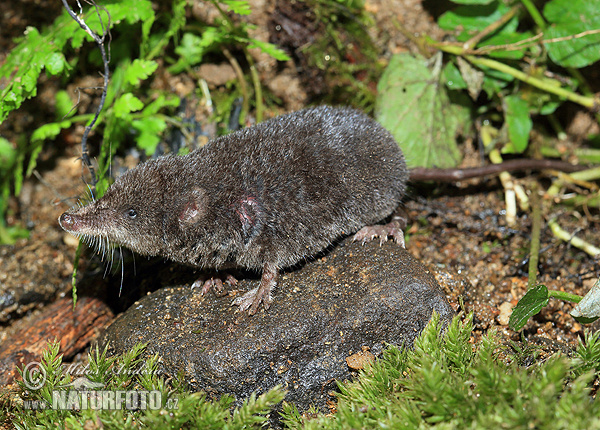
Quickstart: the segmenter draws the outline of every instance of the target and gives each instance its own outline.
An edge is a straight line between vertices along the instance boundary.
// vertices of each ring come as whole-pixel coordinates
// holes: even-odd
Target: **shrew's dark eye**
[[[131,219],[135,219],[137,217],[137,213],[135,209],[129,208],[131,209],[126,210],[125,214]]]

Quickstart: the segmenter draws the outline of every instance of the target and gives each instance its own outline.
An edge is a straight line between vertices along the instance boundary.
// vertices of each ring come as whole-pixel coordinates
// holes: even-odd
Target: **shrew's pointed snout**
[[[77,231],[77,216],[65,212],[60,216],[58,220],[61,227],[65,230],[69,232],[73,232]]]

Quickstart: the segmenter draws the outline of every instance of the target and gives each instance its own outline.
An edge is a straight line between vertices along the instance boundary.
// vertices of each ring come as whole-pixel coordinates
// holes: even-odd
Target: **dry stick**
[[[505,14],[501,18],[494,22],[489,25],[476,35],[464,43],[463,47],[468,50],[476,46],[484,38],[494,32],[512,19],[517,13],[520,9],[521,5],[519,4],[514,6]]]
[[[92,37],[97,44],[100,50],[104,67],[104,75],[103,73],[104,83],[101,98],[98,108],[91,122],[85,128],[81,143],[82,151],[81,161],[88,169],[91,175],[92,189],[94,189],[97,182],[97,178],[89,156],[87,144],[87,138],[92,128],[96,122],[103,108],[105,102],[110,73],[108,61],[104,44],[104,40],[109,31],[104,29],[102,36],[97,34],[82,20],[71,10],[66,0],[62,0],[64,6],[69,14],[80,26],[87,33]],[[99,18],[99,22],[103,25],[97,5],[93,2],[89,2],[95,7]],[[108,24],[107,28],[110,28],[110,16],[106,10],[108,17]],[[80,8],[81,6],[78,1]]]
[[[413,181],[435,181],[452,182],[476,177],[496,175],[504,171],[520,171],[529,169],[534,170],[541,170],[548,169],[566,172],[573,172],[586,169],[585,167],[574,165],[568,162],[553,160],[527,159],[520,159],[506,161],[499,164],[478,167],[459,169],[443,169],[421,168],[414,168],[410,170],[410,179]]]

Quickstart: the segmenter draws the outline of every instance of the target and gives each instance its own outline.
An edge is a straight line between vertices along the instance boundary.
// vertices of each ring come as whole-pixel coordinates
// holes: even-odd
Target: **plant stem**
[[[255,63],[252,58],[247,49],[245,47],[244,52],[249,65],[253,84],[255,93],[256,113],[256,122],[258,123],[262,122],[263,118],[263,110],[262,89],[259,76],[256,67]]]
[[[546,27],[546,23],[543,17],[537,9],[531,0],[521,0],[521,2],[527,10],[537,26],[543,31]]]
[[[538,194],[536,184],[534,183],[530,199],[532,208],[532,227],[530,251],[528,274],[528,289],[533,288],[536,284],[537,273],[539,261],[541,227],[542,223],[541,206],[541,200]]]
[[[548,296],[554,298],[560,299],[560,300],[578,303],[584,298],[580,296],[575,294],[554,290],[548,290]]]
[[[487,58],[481,58],[467,54],[464,58],[473,64],[480,67],[487,67],[505,73],[530,85],[552,94],[553,94],[579,104],[590,109],[600,106],[600,101],[594,97],[583,96],[557,85],[558,81],[549,79],[543,79],[536,78],[498,61]]]
[[[223,48],[223,53],[229,61],[235,72],[238,80],[240,84],[240,89],[242,93],[242,112],[240,116],[240,123],[243,123],[245,118],[249,111],[249,97],[247,85],[243,72],[240,65],[235,58],[230,52],[227,48]]]
[[[576,236],[569,233],[560,227],[555,219],[551,219],[548,224],[553,234],[558,238],[587,253],[593,257],[595,257],[600,254],[600,249]]]

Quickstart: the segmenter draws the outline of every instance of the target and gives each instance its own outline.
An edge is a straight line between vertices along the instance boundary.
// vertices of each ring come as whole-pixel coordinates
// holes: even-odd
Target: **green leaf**
[[[596,62],[600,59],[600,34],[590,34],[583,37],[557,42],[545,42],[551,39],[577,35],[586,31],[600,29],[600,5],[597,1],[583,0],[552,0],[545,5],[543,12],[544,16],[550,24],[544,35],[544,41],[550,57],[555,63],[564,67],[582,68]]]
[[[570,314],[580,322],[589,323],[599,318],[600,318],[600,279],[595,283],[587,294],[583,298],[573,309]]]
[[[211,27],[207,27],[200,37],[192,33],[185,33],[182,38],[180,45],[175,48],[175,51],[180,57],[176,64],[175,64],[168,69],[172,73],[179,73],[189,67],[201,62],[202,58],[213,46],[218,44],[224,40],[225,36],[219,32],[217,28]]]
[[[539,285],[530,289],[529,289],[513,310],[509,320],[509,327],[513,330],[517,331],[522,329],[529,318],[539,313],[543,307],[547,306],[549,299],[548,290],[545,285]]]
[[[522,153],[527,147],[530,133],[532,126],[532,121],[529,114],[529,107],[527,102],[518,95],[511,95],[504,98],[504,103],[505,119],[508,130],[509,139],[512,145],[511,152]]]
[[[53,139],[59,134],[62,130],[71,126],[71,121],[66,120],[63,121],[46,124],[38,128],[32,133],[31,140],[33,142],[42,142],[46,140]]]
[[[126,116],[131,112],[140,110],[144,107],[143,102],[136,97],[131,93],[126,93],[117,99],[114,104],[114,110],[115,116],[122,118]]]
[[[477,45],[478,47],[495,46],[514,44],[529,38],[533,36],[533,34],[529,32],[517,33],[513,33],[501,32],[490,37],[484,40],[481,44]],[[516,50],[494,50],[487,53],[491,57],[506,59],[520,59],[525,55],[527,48]]]
[[[10,142],[6,139],[0,136],[0,167],[3,171],[7,171],[12,167],[16,159],[16,154],[17,156],[16,150]]]
[[[31,138],[31,146],[29,149],[29,161],[27,165],[27,169],[25,174],[26,178],[30,176],[37,164],[37,158],[43,148],[43,145],[45,141],[55,138],[62,130],[71,126],[71,121],[67,120],[58,122],[46,124],[40,127],[33,132]]]
[[[451,103],[442,81],[441,70],[441,57],[437,57],[433,69],[429,68],[425,59],[406,53],[393,56],[378,85],[378,97],[376,101],[376,119],[392,133],[404,151],[409,166],[438,167],[455,167],[461,158],[455,137],[459,129],[469,123],[469,110],[459,105]]]
[[[461,30],[457,37],[458,41],[464,42],[472,37],[493,23],[499,20],[510,9],[507,5],[495,1],[489,4],[461,6],[451,11],[445,13],[439,18],[438,23],[441,28],[445,30],[456,32],[457,28]],[[492,35],[499,32],[510,33],[514,33],[518,25],[518,19],[514,17]]]
[[[56,115],[57,119],[63,119],[67,115],[73,115],[77,111],[73,108],[74,104],[68,94],[66,90],[61,90],[56,93],[55,99],[55,103]]]
[[[163,93],[162,92],[159,96],[145,107],[142,112],[146,116],[148,116],[156,114],[162,109],[166,107],[175,107],[179,106],[181,102],[179,98],[174,94],[169,94],[168,96]]]
[[[146,79],[158,68],[158,63],[154,61],[148,60],[135,59],[129,66],[126,71],[125,76],[126,81],[132,85],[137,87],[141,81]]]
[[[140,134],[137,140],[137,145],[139,148],[144,150],[147,155],[152,155],[156,150],[157,145],[160,141],[162,132],[166,129],[167,124],[162,118],[156,117],[146,117],[139,120],[133,121],[132,126],[140,132]]]
[[[459,70],[456,65],[452,62],[448,62],[444,68],[442,74],[442,78],[449,90],[459,90],[467,88],[467,84],[464,80]]]
[[[63,54],[58,52],[55,52],[50,55],[47,60],[45,64],[46,68],[50,74],[55,75],[63,71],[67,63],[65,58]]]
[[[250,39],[250,43],[249,48],[259,48],[262,52],[267,54],[279,61],[287,61],[291,58],[282,50],[276,46],[270,43],[265,42],[255,39]]]
[[[237,14],[244,15],[248,15],[252,12],[248,1],[244,0],[226,0],[222,2],[225,3],[232,12]]]

